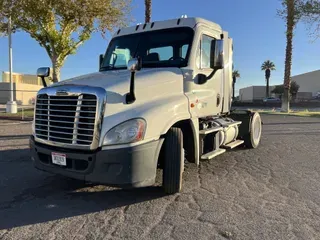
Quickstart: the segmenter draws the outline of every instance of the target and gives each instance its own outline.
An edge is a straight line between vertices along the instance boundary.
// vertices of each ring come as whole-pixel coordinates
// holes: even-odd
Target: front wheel
[[[253,113],[250,120],[250,124],[249,131],[243,138],[245,146],[249,148],[256,148],[259,146],[261,138],[262,126],[261,118],[259,113],[258,112],[254,112],[256,113]]]
[[[183,134],[180,128],[172,127],[166,135],[164,143],[164,154],[165,160],[164,158],[163,179],[163,186],[165,193],[172,194],[180,192],[182,188],[182,176],[184,168],[184,161],[183,138]]]

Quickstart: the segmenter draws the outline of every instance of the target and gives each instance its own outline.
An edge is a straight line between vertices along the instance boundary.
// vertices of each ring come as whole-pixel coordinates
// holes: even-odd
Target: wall
[[[292,81],[296,81],[300,86],[299,92],[311,92],[313,96],[316,96],[319,91],[320,93],[320,70],[316,71],[310,72],[307,73],[295,76],[292,77]]]
[[[15,87],[16,93],[16,100],[18,104],[27,105],[31,105],[32,103],[32,98],[34,98],[39,90],[44,87],[42,86],[40,86],[28,84],[16,84],[16,89]]]
[[[9,92],[10,87],[10,83],[0,83],[0,104],[5,104],[9,101],[10,97],[10,90]],[[15,98],[15,91],[14,93],[14,100]],[[13,84],[15,85],[15,83]],[[13,87],[15,88],[15,86]]]
[[[307,100],[312,99],[312,93],[310,92],[301,92],[299,91],[296,96],[296,99],[301,100]]]
[[[253,99],[256,100],[263,100],[266,96],[266,86],[253,86]],[[269,86],[269,95],[271,98],[272,94],[272,90],[276,87],[274,86]]]
[[[239,100],[243,102],[252,102],[253,100],[253,86],[248,87],[244,88],[243,88],[239,90]]]
[[[39,86],[30,84],[25,84],[13,83],[14,95],[14,99],[17,103],[19,105],[31,105],[32,103],[32,98],[34,98],[39,90],[43,87]],[[0,83],[0,104],[6,104],[8,100],[9,102],[10,96],[10,90],[9,92],[10,87],[10,83],[2,82],[4,83]]]
[[[36,75],[25,74],[13,73],[13,82],[16,83],[28,84],[37,85],[42,85],[41,79],[36,76]],[[10,76],[9,72],[2,72],[2,82],[10,82]]]
[[[243,88],[239,90],[239,100],[243,102],[250,102],[259,100],[263,100],[266,96],[266,87],[264,86],[251,86],[249,87]],[[269,96],[270,96],[274,95],[270,92],[276,87],[274,86],[270,86],[269,89]]]

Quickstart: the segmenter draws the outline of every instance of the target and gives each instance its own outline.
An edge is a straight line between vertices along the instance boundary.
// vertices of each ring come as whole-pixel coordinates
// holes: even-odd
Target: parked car
[[[280,98],[270,97],[266,98],[265,99],[264,97],[263,102],[268,103],[280,102],[281,101]]]

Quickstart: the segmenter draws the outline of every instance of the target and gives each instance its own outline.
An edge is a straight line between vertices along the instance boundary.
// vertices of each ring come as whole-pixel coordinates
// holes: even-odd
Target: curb
[[[0,120],[6,120],[21,121],[33,121],[33,117],[24,117],[24,118],[16,116],[0,116]]]

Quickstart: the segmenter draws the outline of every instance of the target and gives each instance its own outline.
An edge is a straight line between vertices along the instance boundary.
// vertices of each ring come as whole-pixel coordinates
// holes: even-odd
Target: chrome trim
[[[73,149],[90,150],[94,150],[99,147],[99,143],[101,132],[102,124],[106,101],[106,90],[100,87],[96,87],[64,84],[60,86],[54,86],[41,89],[36,96],[46,94],[51,97],[52,96],[58,96],[63,97],[59,93],[63,92],[63,96],[80,96],[83,94],[88,94],[95,95],[97,99],[96,99],[96,105],[82,105],[81,99],[74,99],[78,101],[76,105],[72,105],[50,104],[50,100],[55,102],[55,99],[48,98],[48,104],[38,104],[36,101],[35,108],[37,111],[37,106],[48,106],[47,108],[48,114],[48,118],[44,119],[39,119],[35,117],[39,114],[34,113],[34,120],[35,128],[34,137],[37,142],[53,146]],[[50,137],[54,139],[71,140],[72,144],[68,143],[64,143],[47,140],[36,137],[39,136],[48,136],[46,135],[37,134],[35,130],[41,131],[41,129],[35,129],[39,126],[49,127],[47,131],[50,131],[49,124],[47,125],[42,123],[36,124],[36,121],[50,122],[65,123],[69,123],[73,125],[73,127],[69,128],[62,126],[61,127],[57,126],[57,128],[74,130],[68,135],[75,133],[80,136],[86,136],[83,134],[78,134],[78,130],[82,130],[93,131],[92,137],[92,141],[77,139],[78,142],[84,143],[88,142],[88,145],[84,144],[74,144],[74,139],[65,139],[57,137],[52,136]],[[52,113],[56,115],[58,110],[48,111],[50,109],[49,106],[64,107],[72,106],[77,108],[75,109],[76,116],[74,117],[75,121],[73,122],[50,120],[50,112],[54,112]],[[95,118],[85,117],[81,117],[80,112],[90,113],[94,113],[94,111],[80,111],[80,107],[96,107]],[[94,125],[93,130],[88,129],[78,128],[78,124],[83,124]],[[94,123],[83,123],[79,120],[88,118],[86,119],[95,119]],[[68,116],[51,115],[57,117],[66,117]],[[85,101],[95,101],[95,100],[91,99],[85,99]],[[63,112],[68,112],[66,111],[60,111]]]
[[[55,104],[50,104],[50,106],[58,106],[56,107],[65,106],[65,107],[72,106],[79,106],[77,105],[69,105]],[[87,107],[97,107],[94,105],[84,105]],[[40,105],[46,106],[49,104],[37,104]]]
[[[43,119],[35,118],[36,121],[43,121],[48,122],[49,120],[49,122],[64,123],[72,124],[75,122],[61,121],[55,120],[51,120]],[[93,125],[96,123],[85,123],[83,124]],[[80,124],[82,123],[81,121]],[[36,124],[38,125],[37,122]]]

